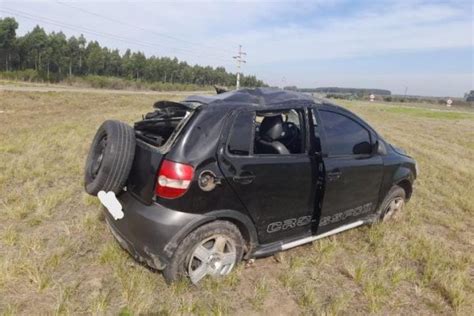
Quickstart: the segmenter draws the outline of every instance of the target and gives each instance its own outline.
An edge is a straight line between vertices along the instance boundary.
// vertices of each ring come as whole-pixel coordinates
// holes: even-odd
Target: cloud
[[[284,62],[295,60],[314,60],[368,56],[387,53],[466,47],[472,47],[473,41],[470,15],[463,10],[444,5],[412,6],[394,6],[365,12],[349,17],[342,16],[327,19],[324,24],[308,25],[281,26],[275,25],[263,29],[251,30],[240,35],[234,34],[225,39],[244,43],[250,52],[249,59],[256,64]]]
[[[199,62],[203,55],[219,56],[216,64],[227,58],[237,49],[238,44],[243,44],[248,54],[249,66],[300,60],[315,60],[366,56],[388,53],[473,46],[472,17],[464,2],[438,3],[429,4],[416,2],[394,2],[390,1],[372,2],[330,1],[326,0],[312,1],[214,1],[119,2],[109,1],[85,2],[67,2],[71,7],[53,2],[5,2],[5,6],[44,15],[74,25],[80,25],[144,42],[156,47],[116,42],[107,46],[131,47],[151,54],[184,56],[194,62]],[[125,22],[120,24],[74,9],[74,6]],[[100,42],[113,42],[113,39],[99,38]],[[193,59],[192,53],[199,57]],[[86,34],[90,39],[95,36]]]
[[[350,59],[388,56],[392,54],[421,55],[425,52],[444,50],[472,49],[474,40],[471,1],[456,0],[439,2],[435,0],[395,1],[352,0],[282,1],[143,1],[126,2],[110,1],[98,1],[90,2],[68,1],[67,4],[124,22],[116,23],[52,1],[18,1],[4,0],[0,6],[24,11],[58,20],[133,39],[135,43],[120,42],[111,38],[85,34],[88,39],[96,39],[107,47],[129,48],[144,51],[147,55],[176,56],[191,63],[223,65],[232,70],[236,69],[232,57],[241,43],[248,54],[244,72],[253,73],[276,85],[284,75],[288,84],[308,85],[307,77],[317,64],[334,61],[347,61],[347,73],[357,77],[350,65]],[[31,20],[19,19],[22,33],[30,30],[34,24]],[[434,85],[441,87],[445,81],[442,74],[437,75],[432,72],[431,77],[441,84]],[[292,71],[291,66],[296,63],[305,63],[307,70]],[[465,75],[456,76],[452,73],[450,78],[457,78],[456,82],[466,81]],[[50,31],[60,28],[36,21]],[[81,33],[63,29],[69,35]],[[344,83],[344,74],[339,74],[340,81]],[[149,45],[137,45],[137,41],[145,42]],[[471,67],[471,87],[473,61],[469,60]],[[368,84],[372,82],[370,78],[363,78]],[[410,71],[401,67],[399,72]],[[394,82],[388,78],[382,82]],[[327,75],[336,76],[327,71]]]

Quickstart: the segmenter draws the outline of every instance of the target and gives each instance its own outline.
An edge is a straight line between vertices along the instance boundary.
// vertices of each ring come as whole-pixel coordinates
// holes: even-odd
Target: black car
[[[187,275],[194,284],[207,275],[219,276],[228,274],[239,261],[266,256],[362,225],[386,220],[396,214],[410,197],[417,171],[414,159],[388,143],[362,119],[342,107],[295,92],[263,88],[259,89],[243,89],[211,96],[191,96],[181,102],[159,101],[154,106],[154,111],[146,115],[132,127],[117,121],[104,121],[94,138],[86,164],[85,185],[87,193],[98,196],[106,207],[106,221],[118,242],[137,259],[156,269],[162,270],[166,281],[171,282]]]

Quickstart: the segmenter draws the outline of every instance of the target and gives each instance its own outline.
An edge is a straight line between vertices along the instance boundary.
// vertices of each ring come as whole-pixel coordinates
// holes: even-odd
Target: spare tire
[[[96,195],[102,190],[107,192],[111,191],[117,194],[121,191],[125,184],[131,169],[135,152],[135,136],[134,129],[128,125],[122,122],[113,120],[106,120],[99,128],[93,140],[87,159],[85,169],[85,188],[86,192],[92,195]]]

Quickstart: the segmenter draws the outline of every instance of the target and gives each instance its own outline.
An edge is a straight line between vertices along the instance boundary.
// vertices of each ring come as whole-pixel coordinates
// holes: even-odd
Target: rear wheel
[[[168,283],[176,281],[184,277],[188,277],[193,284],[197,284],[207,276],[216,277],[221,277],[230,273],[235,266],[242,259],[244,242],[240,232],[236,226],[229,222],[223,221],[217,221],[201,226],[187,236],[178,247],[169,265],[163,271],[164,277]]]
[[[87,159],[85,169],[85,188],[86,192],[92,195],[97,195],[99,191],[111,191],[118,194],[123,187],[128,177],[133,161],[135,150],[135,136],[134,129],[123,122],[111,120],[106,120],[99,128],[93,140]]]
[[[378,212],[378,217],[377,218],[379,222],[386,222],[395,218],[399,216],[403,209],[405,204],[406,198],[406,193],[404,189],[397,185],[394,185],[391,189],[384,200]]]

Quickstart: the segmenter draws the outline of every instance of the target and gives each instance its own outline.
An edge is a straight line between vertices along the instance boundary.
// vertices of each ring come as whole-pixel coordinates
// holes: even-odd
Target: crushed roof
[[[222,102],[253,104],[262,106],[293,101],[306,101],[315,102],[315,100],[312,96],[302,93],[291,91],[274,88],[258,88],[252,89],[244,88],[246,89],[241,89],[210,96],[205,96],[195,95],[187,97],[184,101],[187,102],[195,102],[203,104],[224,103]]]

